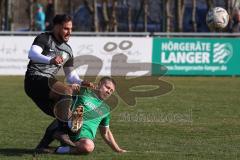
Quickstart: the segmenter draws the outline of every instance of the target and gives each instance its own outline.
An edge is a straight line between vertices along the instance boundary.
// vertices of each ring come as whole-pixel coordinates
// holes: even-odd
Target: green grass
[[[95,151],[91,154],[86,156],[66,155],[38,155],[35,159],[42,160],[62,160],[66,159],[70,160],[85,159],[93,160],[120,159],[138,159],[188,160],[209,159],[220,159],[233,160],[240,159],[240,77],[165,77],[164,79],[174,85],[174,89],[170,93],[158,97],[146,98],[138,98],[137,103],[135,107],[130,107],[121,102],[118,108],[112,112],[111,129],[117,141],[121,147],[130,151],[124,154],[116,154],[106,145],[98,134],[95,142],[96,146]],[[14,160],[33,159],[32,150],[36,145],[43,134],[47,125],[51,122],[52,118],[47,116],[39,110],[25,94],[23,88],[23,77],[0,77],[0,105],[0,160],[7,160],[12,159]],[[52,145],[57,146],[56,142]]]

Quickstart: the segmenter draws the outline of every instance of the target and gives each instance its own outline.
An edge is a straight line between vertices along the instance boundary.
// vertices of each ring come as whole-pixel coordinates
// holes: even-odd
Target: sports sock
[[[68,123],[66,122],[62,122],[64,121],[57,120],[58,122],[58,129],[59,131],[63,131],[65,134],[67,129],[68,131]]]
[[[56,153],[62,154],[66,153],[70,153],[70,147],[68,146],[61,146],[56,149]]]

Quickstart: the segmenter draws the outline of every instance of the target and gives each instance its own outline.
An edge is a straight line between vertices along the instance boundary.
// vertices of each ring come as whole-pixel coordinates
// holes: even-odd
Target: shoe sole
[[[71,131],[75,133],[79,131],[79,130],[82,126],[83,120],[83,106],[78,107],[73,113],[72,116],[72,124]]]
[[[47,148],[37,148],[34,150],[34,154],[51,154],[55,153],[56,148],[54,147],[49,148],[51,147]]]

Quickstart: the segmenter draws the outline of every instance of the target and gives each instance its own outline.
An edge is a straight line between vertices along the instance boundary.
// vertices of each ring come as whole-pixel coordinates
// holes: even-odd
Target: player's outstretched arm
[[[121,153],[128,152],[125,150],[120,148],[116,142],[110,129],[108,128],[110,127],[99,127],[101,135],[106,143],[116,152]]]
[[[79,90],[81,86],[84,87],[88,87],[92,89],[94,89],[97,87],[93,84],[95,83],[89,82],[90,81],[80,79],[80,78],[76,71],[73,67],[64,67],[63,70],[64,68],[64,72],[68,83],[72,85],[69,86],[71,86],[73,90]]]

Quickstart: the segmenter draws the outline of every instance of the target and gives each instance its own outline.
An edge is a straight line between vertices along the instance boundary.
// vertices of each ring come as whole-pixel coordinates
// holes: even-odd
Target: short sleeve
[[[66,57],[66,61],[65,62],[64,67],[73,67],[74,65],[74,60],[72,48],[66,43],[64,45],[64,52],[62,54],[63,58]],[[64,56],[65,55],[67,56]]]
[[[100,126],[105,127],[109,127],[110,123],[110,114],[109,114],[105,117],[104,117],[100,123]]]
[[[39,46],[44,49],[45,47],[46,45],[47,47],[48,41],[48,36],[47,35],[43,33],[43,34],[38,35],[35,39],[32,45],[36,45]]]

